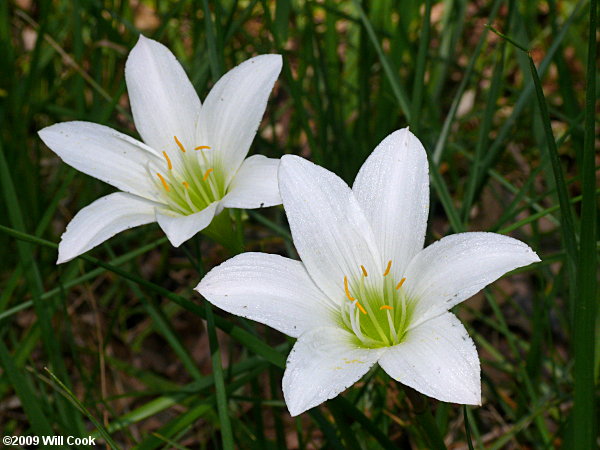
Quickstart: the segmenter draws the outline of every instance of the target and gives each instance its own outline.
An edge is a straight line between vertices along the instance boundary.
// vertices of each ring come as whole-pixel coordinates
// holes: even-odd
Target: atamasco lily
[[[282,61],[280,55],[261,55],[245,61],[221,77],[202,104],[186,73],[173,54],[163,45],[141,35],[128,57],[125,69],[126,82],[135,125],[143,141],[139,141],[108,127],[93,123],[77,121],[56,124],[38,131],[46,145],[72,167],[112,185],[122,191],[102,197],[83,209],[71,220],[60,241],[58,263],[67,261],[100,244],[120,231],[156,221],[174,246],[178,246],[209,225],[224,208],[257,208],[281,204],[277,181],[278,160],[260,155],[246,157],[266,107],[268,97],[281,69]]]
[[[429,208],[429,179],[426,153],[419,140],[406,128],[393,133],[380,143],[361,168],[351,189],[333,173],[299,157],[287,155],[282,158],[279,171],[279,187],[295,246],[302,261],[265,253],[242,253],[212,269],[196,288],[208,301],[228,312],[261,322],[297,339],[288,359],[283,379],[283,393],[289,412],[295,416],[339,394],[358,380],[377,363],[394,379],[428,396],[447,402],[481,405],[480,366],[475,346],[461,322],[449,310],[510,270],[540,261],[535,252],[525,244],[511,237],[487,232],[469,232],[449,235],[423,249]]]

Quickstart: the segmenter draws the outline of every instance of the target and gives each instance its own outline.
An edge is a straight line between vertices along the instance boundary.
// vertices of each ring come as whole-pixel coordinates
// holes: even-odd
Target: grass
[[[598,136],[596,20],[597,2],[482,0],[402,1],[207,1],[157,2],[20,0],[0,3],[0,246],[5,250],[0,266],[0,428],[5,435],[91,435],[112,448],[484,448],[594,448],[599,440],[597,423],[600,340],[598,302]],[[252,55],[267,53],[283,54],[284,66],[251,151],[275,157],[288,153],[301,155],[338,173],[349,183],[373,147],[391,131],[409,125],[429,152],[432,194],[427,242],[460,231],[488,230],[516,236],[536,250],[543,261],[508,275],[455,309],[476,343],[482,362],[483,406],[465,408],[424,398],[375,369],[341,396],[293,420],[287,413],[280,389],[285,359],[293,342],[277,332],[206,306],[192,290],[204,272],[240,250],[237,244],[227,250],[204,236],[174,250],[155,225],[129,230],[72,262],[56,267],[56,242],[77,210],[113,189],[66,166],[39,141],[36,130],[66,120],[85,120],[105,124],[135,137],[123,73],[125,59],[140,32],[169,46],[182,63],[202,99],[221,74]],[[245,249],[296,256],[282,208],[236,213]]]

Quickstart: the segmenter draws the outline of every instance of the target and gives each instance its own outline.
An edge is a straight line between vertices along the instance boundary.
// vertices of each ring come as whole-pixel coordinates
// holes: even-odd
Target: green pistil
[[[185,151],[176,138],[176,142],[181,152],[177,158],[170,159],[164,151],[167,168],[157,177],[155,173],[151,175],[163,201],[174,211],[183,215],[190,215],[202,210],[212,203],[222,198],[226,193],[224,173],[218,161],[209,161],[203,150],[189,150]]]
[[[359,279],[349,284],[350,288],[346,294],[340,310],[341,315],[340,320],[342,326],[356,336],[357,344],[363,347],[376,348],[397,345],[403,341],[412,316],[414,302],[407,297],[403,282],[397,283],[390,272],[380,280],[372,279],[366,280],[367,276],[362,272]],[[375,281],[375,284],[368,284],[367,281]],[[363,307],[362,311],[357,303]],[[378,275],[370,274],[376,278]],[[398,283],[400,286],[397,290]]]

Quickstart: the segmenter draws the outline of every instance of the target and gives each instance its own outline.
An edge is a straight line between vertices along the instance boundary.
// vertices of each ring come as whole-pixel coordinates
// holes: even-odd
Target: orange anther
[[[171,170],[172,170],[173,167],[170,159],[166,151],[163,151],[163,155],[166,160],[168,165],[168,169]]]
[[[396,289],[400,289],[404,283],[406,279],[404,276],[397,285],[396,288]]]
[[[368,274],[364,266],[362,264],[360,267],[363,273],[363,276],[366,277],[368,276]]]
[[[355,300],[355,298],[351,296],[348,286],[348,280],[346,276],[344,276],[344,285],[345,293],[348,299],[351,301]]]
[[[170,188],[163,176],[159,173],[157,173],[157,175],[162,183],[164,188],[168,193],[170,190]]]
[[[394,308],[388,305],[384,305],[380,307],[380,310],[391,310]]]
[[[196,147],[195,148],[194,150],[198,150],[211,149],[211,147],[209,146],[203,146],[205,145]]]
[[[186,151],[183,145],[175,135],[174,138],[174,139],[176,143],[180,149],[181,151],[185,153]]]
[[[388,263],[384,273],[383,276],[387,276],[389,273],[391,268],[392,262],[392,260],[388,261]]]
[[[213,168],[209,168],[205,173],[203,177],[203,181],[206,181],[208,178],[211,172],[213,172]]]

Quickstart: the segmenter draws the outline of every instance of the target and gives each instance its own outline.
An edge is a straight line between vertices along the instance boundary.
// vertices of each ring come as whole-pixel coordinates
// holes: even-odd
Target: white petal
[[[464,404],[481,405],[481,388],[479,360],[475,346],[462,324],[452,313],[446,313],[428,321],[409,331],[402,343],[388,349],[379,360],[380,366],[394,379],[424,394],[442,401]]]
[[[329,301],[323,292],[313,283],[301,262],[280,256],[261,253],[245,253],[236,256],[211,270],[196,287],[197,291],[213,304],[230,313],[254,320],[267,325],[293,337],[297,337],[308,330],[320,326],[335,326],[334,314],[336,311],[327,305]]]
[[[160,151],[172,149],[178,151],[174,137],[175,135],[188,150],[195,147],[195,128],[201,104],[196,92],[184,70],[170,50],[160,43],[140,35],[139,40],[130,53],[125,66],[125,75],[131,107],[136,127],[143,140],[150,146]]]
[[[315,328],[300,336],[288,357],[286,368],[283,379],[283,392],[286,404],[291,415],[295,416],[328,400],[335,397],[357,381],[375,364],[384,350],[360,348],[356,344],[356,337],[339,328]]]
[[[62,236],[59,245],[59,253],[57,264],[68,261],[84,253],[122,231],[128,229],[155,221],[154,210],[157,204],[127,193],[118,192],[100,198],[78,212],[68,225],[66,231]]]
[[[196,213],[188,215],[177,215],[172,212],[156,208],[156,220],[161,228],[165,233],[170,242],[174,247],[178,247],[183,243],[205,228],[210,224],[217,212],[219,206],[219,202],[213,202],[202,210]]]
[[[262,155],[254,155],[245,160],[231,182],[226,195],[222,200],[223,205],[228,208],[240,208],[249,209],[267,207],[281,204],[277,175],[280,160],[266,157]]]
[[[149,161],[157,163],[162,162],[153,150],[144,144],[124,134],[105,126],[87,122],[73,121],[56,124],[42,129],[38,133],[43,142],[66,163],[80,171],[112,185],[124,191],[153,200],[157,198],[155,188],[148,174],[146,167]]]
[[[228,72],[216,83],[208,95],[201,110],[196,135],[197,145],[207,145],[215,150],[215,156],[219,155],[224,168],[234,174],[245,158],[257,130],[266,107],[268,98],[282,66],[282,60],[280,55],[260,55],[244,62]]]
[[[470,297],[509,271],[539,261],[539,257],[532,249],[522,242],[507,236],[485,232],[472,232],[451,235],[443,238],[418,253],[410,263],[405,273],[406,280],[404,286],[411,297],[417,301],[413,317],[416,319],[415,325],[422,321],[446,311]]]
[[[331,298],[344,301],[344,276],[350,279],[360,276],[360,265],[364,265],[368,272],[382,273],[380,259],[371,228],[355,198],[350,188],[335,174],[300,157],[287,155],[281,159],[279,174],[279,184],[284,206],[296,248],[309,273],[317,285]],[[367,281],[377,277],[367,277]]]
[[[429,184],[427,155],[420,141],[406,128],[392,133],[381,142],[362,166],[353,185],[355,195],[373,229],[384,264],[392,259],[393,263],[391,269],[396,279],[400,278],[409,262],[423,247],[429,208]]]

